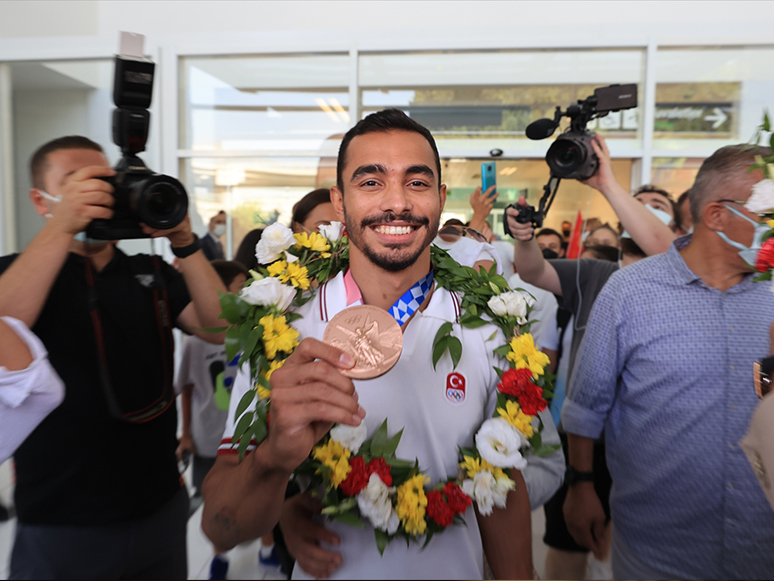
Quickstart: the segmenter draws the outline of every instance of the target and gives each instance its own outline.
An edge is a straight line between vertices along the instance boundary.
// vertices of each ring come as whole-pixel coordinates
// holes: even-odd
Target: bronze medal
[[[356,362],[353,368],[339,371],[345,376],[359,380],[376,378],[390,370],[399,359],[402,349],[402,332],[398,322],[387,312],[375,306],[362,305],[348,308],[340,312],[331,319],[324,332],[323,341],[351,355]]]

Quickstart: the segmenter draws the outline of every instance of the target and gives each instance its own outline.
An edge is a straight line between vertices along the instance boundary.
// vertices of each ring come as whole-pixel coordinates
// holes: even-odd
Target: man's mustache
[[[398,216],[393,212],[386,212],[381,214],[364,218],[360,224],[362,229],[371,225],[387,223],[395,221],[400,221],[413,226],[429,226],[429,219],[424,216],[417,216],[407,212]]]

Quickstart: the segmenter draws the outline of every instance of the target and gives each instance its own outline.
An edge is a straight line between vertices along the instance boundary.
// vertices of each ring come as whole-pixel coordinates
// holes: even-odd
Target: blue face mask
[[[758,254],[761,248],[763,236],[771,229],[767,225],[758,223],[737,210],[724,204],[724,207],[751,223],[755,226],[755,230],[751,247],[748,247],[738,242],[732,240],[723,232],[716,232],[725,242],[734,247],[739,249],[739,256],[748,264],[754,268]]]

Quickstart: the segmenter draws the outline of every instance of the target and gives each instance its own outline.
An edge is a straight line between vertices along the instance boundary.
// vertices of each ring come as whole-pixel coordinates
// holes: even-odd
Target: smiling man
[[[456,372],[467,386],[463,400],[449,398],[446,387],[454,367],[446,354],[433,370],[431,339],[443,323],[457,320],[456,295],[441,288],[433,289],[430,244],[437,232],[447,190],[441,183],[439,156],[431,133],[398,110],[387,110],[367,116],[345,135],[339,152],[336,187],[332,188],[331,199],[350,236],[350,269],[325,283],[310,302],[297,310],[304,317],[294,322],[303,340],[284,366],[272,374],[271,428],[267,438],[240,462],[228,443],[204,485],[203,529],[216,544],[229,547],[268,532],[280,518],[289,549],[298,562],[293,578],[483,578],[484,552],[497,578],[529,578],[532,574],[530,508],[522,474],[513,472],[517,487],[508,496],[507,507],[482,518],[469,508],[465,516],[467,527],[455,526],[436,536],[423,551],[421,545],[393,542],[380,557],[371,527],[359,528],[335,522],[319,524],[320,503],[305,494],[283,500],[290,475],[334,422],[366,426],[370,437],[387,417],[391,431],[404,430],[397,457],[417,459],[434,484],[457,472],[458,446],[470,446],[478,426],[495,411],[497,377],[492,365],[498,364],[487,339],[496,329],[488,324],[477,329],[454,327],[465,348]],[[353,381],[338,372],[354,365],[350,357],[320,341],[330,318],[351,305],[367,304],[388,311],[409,289],[422,288],[416,309],[402,326],[404,350],[395,366],[377,379]],[[238,402],[251,383],[243,371],[235,383],[232,402]],[[224,437],[230,438],[234,430],[234,405]]]

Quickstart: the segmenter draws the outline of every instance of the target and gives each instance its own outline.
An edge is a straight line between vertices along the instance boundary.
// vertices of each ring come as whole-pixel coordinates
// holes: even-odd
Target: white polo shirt
[[[432,362],[432,342],[439,328],[445,322],[454,322],[459,315],[459,299],[456,294],[436,287],[426,310],[417,313],[404,330],[404,344],[400,360],[389,372],[378,378],[354,382],[361,404],[367,412],[365,422],[370,437],[387,417],[390,435],[405,429],[396,456],[409,460],[418,459],[422,470],[430,477],[432,485],[458,473],[458,446],[469,448],[480,425],[494,414],[498,376],[492,367],[507,368],[508,362],[493,355],[492,350],[505,342],[502,333],[493,324],[470,330],[455,324],[453,333],[463,344],[462,357],[455,371],[447,351],[433,370]],[[412,544],[408,549],[403,541],[397,540],[389,544],[383,556],[379,555],[371,527],[359,528],[332,521],[325,525],[341,536],[342,544],[334,549],[341,552],[344,564],[333,574],[332,579],[361,578],[444,578],[480,579],[483,575],[483,550],[474,510],[470,507],[465,515],[467,526],[453,526],[434,538],[423,552],[420,544]],[[328,320],[347,307],[347,296],[343,273],[319,288],[315,298],[297,311],[304,317],[293,324],[303,338],[312,337],[321,340]],[[228,420],[220,453],[236,453],[231,446],[236,406],[250,385],[247,372],[241,369],[235,383]],[[292,578],[307,579],[308,575],[297,566]]]

